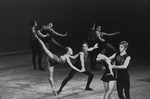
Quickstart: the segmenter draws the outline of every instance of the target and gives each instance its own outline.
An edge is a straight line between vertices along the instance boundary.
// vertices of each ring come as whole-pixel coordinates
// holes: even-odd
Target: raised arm
[[[72,69],[73,69],[79,72],[83,72],[83,71],[76,68],[71,62],[69,58],[69,56],[66,60],[66,61]]]
[[[57,32],[51,28],[50,31],[54,34],[58,36],[62,36],[63,37],[67,36],[68,33],[65,33],[64,35]]]
[[[112,60],[114,57],[115,59],[116,53],[113,54],[113,55],[108,58]]]
[[[73,56],[68,56],[72,59],[76,59],[79,55],[79,53]]]
[[[121,32],[109,33],[102,32],[103,35],[110,36],[116,35],[120,33]]]
[[[93,46],[95,47],[92,47],[88,48],[88,51],[91,51],[98,48],[98,43],[97,43]]]
[[[90,41],[90,36],[92,36],[95,31],[95,23],[93,23],[93,26],[88,33],[88,39],[87,37],[88,41]]]
[[[93,26],[94,27],[90,28],[94,30],[95,28],[95,22],[93,22]]]
[[[54,39],[52,37],[51,42],[54,43],[56,45],[57,45],[62,48],[64,49],[65,48]]]

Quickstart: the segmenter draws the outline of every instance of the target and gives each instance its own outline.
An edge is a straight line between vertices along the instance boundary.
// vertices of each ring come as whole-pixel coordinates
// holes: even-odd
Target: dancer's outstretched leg
[[[115,87],[116,81],[109,81],[108,84],[108,89],[106,93],[105,94],[103,99],[111,99],[111,95]]]
[[[58,90],[57,94],[61,94],[60,93],[64,87],[68,82],[69,81],[70,81],[77,72],[78,71],[76,71],[72,69],[67,77],[67,78],[64,79],[59,90]]]
[[[55,56],[57,55],[55,55],[49,51],[43,41],[36,35],[35,36],[43,49],[47,56],[51,59],[55,61],[60,62],[60,60]]]
[[[58,46],[64,49],[64,47],[55,40],[52,38],[51,41],[52,42]]]

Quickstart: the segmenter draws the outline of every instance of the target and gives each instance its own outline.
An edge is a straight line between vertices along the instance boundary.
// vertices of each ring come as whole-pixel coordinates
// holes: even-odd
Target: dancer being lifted
[[[38,41],[42,47],[47,56],[50,60],[49,61],[51,60],[57,63],[61,64],[68,63],[71,68],[79,72],[82,72],[86,70],[83,68],[80,70],[75,67],[71,62],[70,58],[74,59],[79,56],[78,55],[78,54],[74,56],[71,56],[73,53],[72,49],[70,47],[66,47],[66,54],[63,55],[59,57],[48,50],[48,49],[42,40],[35,34],[35,36]],[[49,68],[49,80],[50,84],[52,87],[52,91],[53,91],[56,96],[57,94],[55,90],[54,82],[53,77],[53,72],[54,68],[53,66],[50,70]]]
[[[90,85],[93,79],[94,75],[87,67],[86,69],[85,63],[87,59],[88,55],[88,51],[91,51],[97,48],[98,48],[98,44],[95,44],[94,47],[88,48],[88,45],[85,41],[82,45],[82,50],[83,51],[79,52],[79,54],[77,58],[76,63],[74,64],[77,68],[82,70],[83,68],[84,72],[83,73],[89,76],[87,82],[85,90],[91,91],[94,89],[90,88]],[[73,78],[73,76],[78,72],[72,69],[66,79],[63,80],[65,81],[63,81],[61,86],[57,93],[58,94],[62,91],[63,87],[67,84],[67,82]]]

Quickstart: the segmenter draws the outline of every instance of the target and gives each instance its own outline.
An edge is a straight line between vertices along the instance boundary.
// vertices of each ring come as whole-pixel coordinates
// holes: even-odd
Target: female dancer
[[[42,51],[39,44],[38,43],[37,39],[35,37],[36,32],[37,32],[36,28],[37,26],[37,22],[34,20],[30,22],[31,30],[30,28],[31,41],[30,46],[31,44],[32,54],[32,60],[34,68],[35,71],[36,69],[36,53],[38,56],[38,60],[39,70],[43,71],[44,70],[41,65],[42,57]]]
[[[51,33],[55,34],[55,35],[63,37],[67,36],[67,33],[64,34],[64,35],[57,32],[53,29],[53,25],[54,24],[50,23],[46,26],[44,24],[39,32],[38,30],[38,34],[41,38],[42,36],[42,39],[45,44],[50,44],[48,43],[52,42],[57,45],[63,48],[65,48],[63,46],[56,42],[56,40],[51,37]],[[50,35],[46,37],[45,37],[42,35]],[[49,48],[49,45],[46,46]]]
[[[111,60],[113,61],[113,65],[110,65],[111,68],[113,68],[117,69],[117,87],[118,95],[120,99],[130,99],[130,91],[129,93],[130,87],[130,82],[128,70],[128,66],[130,62],[131,58],[127,53],[126,51],[128,47],[128,43],[126,41],[122,41],[121,43],[120,41],[119,48],[120,53],[116,53],[112,55],[112,56],[108,58],[106,57],[109,61],[107,61],[107,63],[111,62]],[[111,96],[110,95],[109,91],[107,91],[105,97],[104,95],[104,99],[108,99],[107,96]],[[108,86],[108,90],[110,86],[108,84],[105,89],[106,90]],[[123,89],[125,93],[125,98],[123,94],[123,93]],[[114,85],[111,85],[111,87],[114,87]],[[104,86],[105,88],[105,85]]]
[[[70,58],[74,59],[79,56],[78,55],[78,54],[74,56],[71,56],[73,53],[72,49],[70,47],[66,47],[66,54],[63,55],[59,57],[56,55],[50,52],[47,48],[42,40],[35,34],[35,36],[38,41],[42,47],[44,51],[50,60],[49,61],[51,60],[57,63],[61,64],[68,63],[71,68],[79,72],[81,72],[85,71],[83,67],[81,70],[78,69],[74,66],[73,65],[71,62]],[[49,74],[50,72],[49,76],[49,80],[52,87],[52,91],[53,91],[55,95],[57,95],[54,84],[53,77],[53,71],[54,67],[50,69],[49,70]]]
[[[110,94],[111,95],[115,87],[116,81],[116,74],[115,69],[112,69],[111,60],[111,59],[102,54],[100,54],[98,55],[96,60],[99,61],[103,60],[107,62],[107,64],[105,66],[105,71],[101,79],[103,82],[104,87],[105,91],[105,94],[103,99],[110,99],[111,98]]]
[[[97,50],[100,50],[102,54],[104,54],[106,49],[105,48],[107,47],[115,51],[116,52],[117,51],[112,45],[107,42],[106,41],[103,37],[104,35],[107,36],[112,36],[118,34],[119,34],[119,32],[111,33],[109,33],[101,32],[101,26],[97,26],[95,34],[96,34],[98,40],[99,46],[102,46],[98,48],[100,49]]]
[[[56,41],[56,40],[51,37],[51,33],[55,34],[55,35],[64,37],[68,34],[67,33],[63,35],[64,34],[57,33],[53,28],[52,29],[53,25],[54,24],[50,23],[47,25],[43,25],[40,31],[39,29],[37,33],[38,35],[45,44],[48,49],[50,49],[50,42],[51,42],[59,46],[64,49],[65,48]],[[55,61],[54,61],[50,59],[48,58],[50,57],[47,57],[47,61],[49,73],[49,81],[51,85],[53,88],[54,89],[56,88],[54,88],[53,73],[54,69]]]

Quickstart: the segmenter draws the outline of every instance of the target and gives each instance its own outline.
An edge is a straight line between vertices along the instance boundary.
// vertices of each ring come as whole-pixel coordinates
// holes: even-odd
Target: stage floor
[[[102,81],[100,80],[104,71],[97,65],[99,71],[95,72],[93,72],[94,74],[94,78],[91,84],[91,87],[95,90],[93,91],[84,91],[87,79],[86,75],[81,73],[77,73],[74,77],[64,88],[61,94],[57,96],[53,96],[55,95],[51,92],[51,87],[48,80],[48,73],[46,60],[46,56],[44,54],[42,64],[44,68],[46,71],[33,70],[31,59],[32,56],[30,52],[28,53],[18,54],[14,55],[0,56],[0,99],[103,99],[104,93],[104,89]],[[130,93],[131,95],[131,99],[149,99],[150,95],[150,63],[149,58],[145,57],[141,56],[143,57],[135,57],[131,59],[130,67],[129,68],[131,87]],[[62,82],[68,74],[70,71],[70,67],[67,65],[59,65],[55,67],[54,76],[55,85],[57,90],[58,90]],[[118,99],[116,88],[112,95],[112,99]],[[87,66],[89,67],[89,60],[86,65]]]

